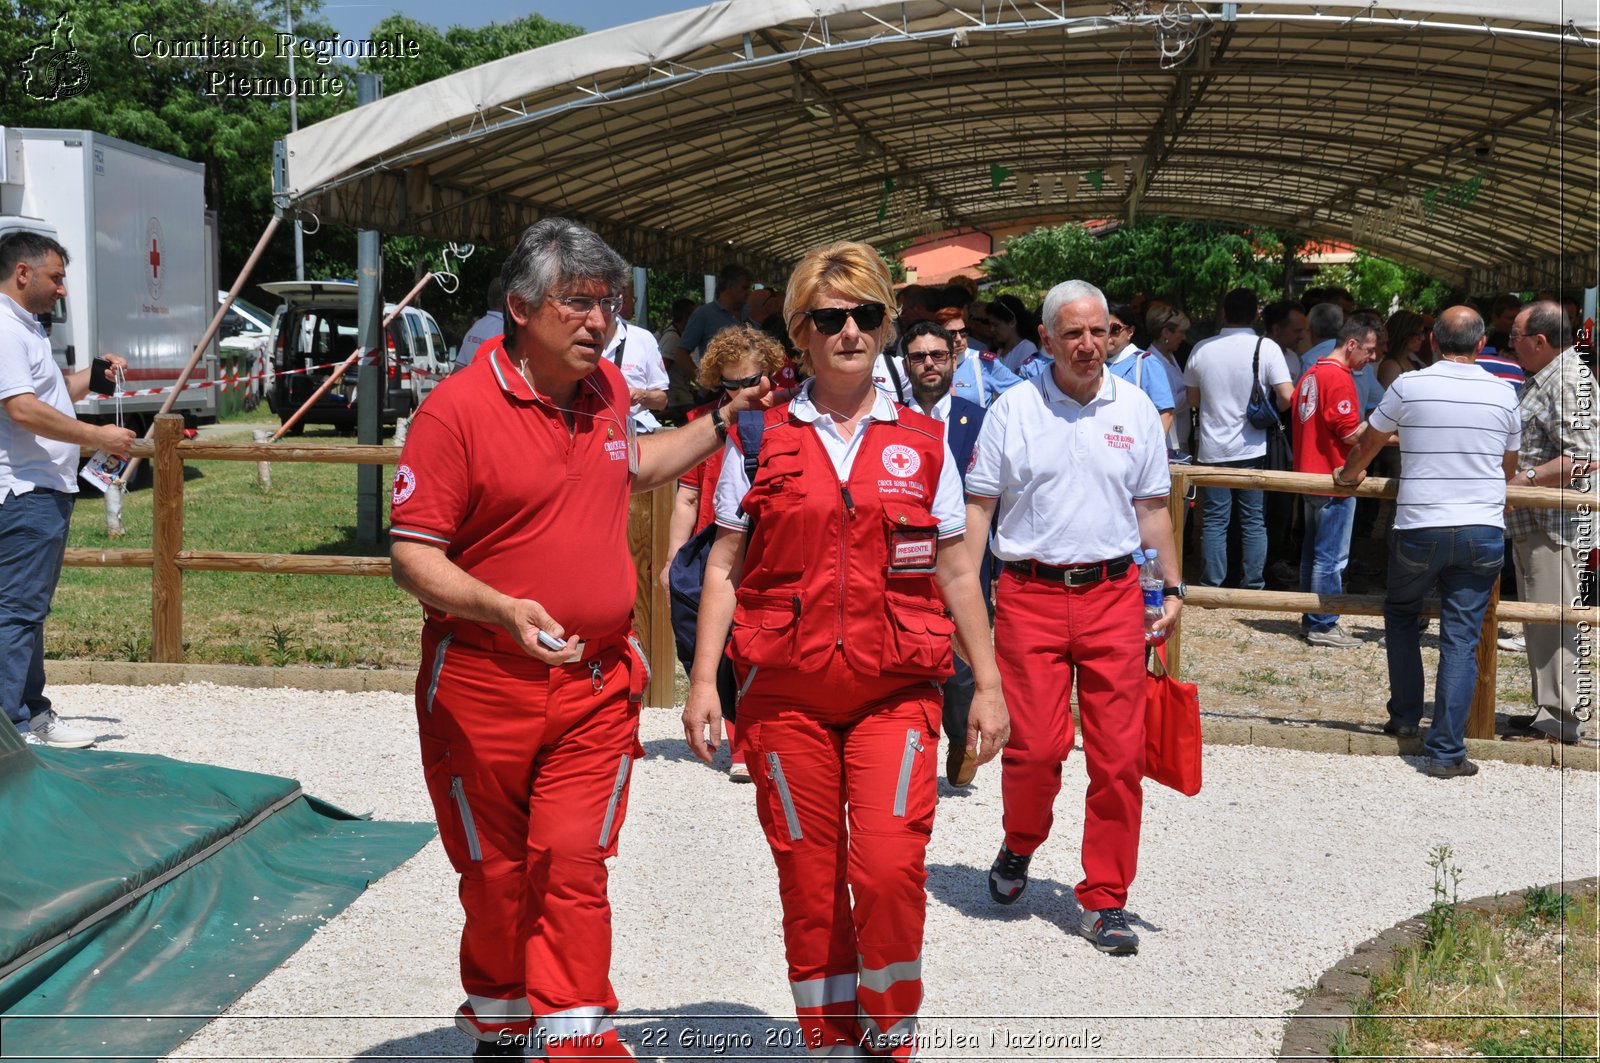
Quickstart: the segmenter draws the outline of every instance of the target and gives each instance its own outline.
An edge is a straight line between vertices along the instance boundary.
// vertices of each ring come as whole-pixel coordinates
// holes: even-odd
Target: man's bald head
[[[1482,316],[1471,306],[1457,305],[1448,308],[1439,314],[1433,329],[1433,336],[1437,352],[1442,355],[1476,355],[1483,343],[1485,328]]]

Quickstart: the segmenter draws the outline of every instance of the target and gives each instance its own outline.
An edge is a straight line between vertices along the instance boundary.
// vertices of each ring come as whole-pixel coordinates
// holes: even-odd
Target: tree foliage
[[[1052,285],[1068,278],[1089,279],[1115,300],[1141,295],[1162,298],[1186,308],[1191,317],[1201,321],[1212,316],[1226,291],[1245,286],[1266,297],[1283,289],[1283,240],[1276,232],[1260,229],[1241,230],[1206,222],[1155,217],[1096,236],[1077,223],[1039,229],[1008,239],[1001,253],[986,260],[983,267],[991,279],[1035,306]]]
[[[1350,290],[1357,306],[1374,308],[1385,315],[1399,308],[1432,314],[1461,299],[1461,293],[1446,283],[1419,270],[1358,250],[1350,262],[1322,265],[1310,284],[1314,287],[1342,287]]]

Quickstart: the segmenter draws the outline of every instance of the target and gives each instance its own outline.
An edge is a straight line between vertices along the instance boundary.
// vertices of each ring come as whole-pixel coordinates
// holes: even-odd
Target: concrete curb
[[[1356,1008],[1369,998],[1373,981],[1391,972],[1405,949],[1424,943],[1426,922],[1420,916],[1405,920],[1361,944],[1321,976],[1314,989],[1288,1023],[1276,1058],[1304,1063],[1337,1063],[1331,1049],[1341,1034],[1348,1031]],[[1525,904],[1522,892],[1512,894],[1483,896],[1457,905],[1463,911],[1483,913],[1520,911]],[[1555,884],[1549,888],[1575,896],[1600,890],[1600,877]]]
[[[128,686],[169,685],[204,682],[246,688],[292,688],[314,690],[413,692],[415,673],[391,669],[326,669],[322,668],[89,661],[47,660],[47,681],[56,684],[102,684]],[[1422,754],[1421,739],[1400,739],[1347,725],[1299,726],[1264,722],[1202,719],[1203,742],[1208,745],[1245,745],[1310,752],[1389,756]],[[1470,759],[1544,767],[1558,767],[1600,772],[1600,749],[1539,742],[1513,742],[1494,740],[1467,740]]]

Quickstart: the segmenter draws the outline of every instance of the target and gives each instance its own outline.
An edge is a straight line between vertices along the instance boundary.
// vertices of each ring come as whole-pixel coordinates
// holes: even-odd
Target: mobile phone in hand
[[[559,652],[567,648],[564,641],[557,639],[548,632],[540,628],[537,635],[537,642],[543,648],[552,652]]]
[[[92,362],[89,379],[89,387],[92,392],[103,395],[110,395],[116,390],[111,377],[112,362],[105,358],[95,358]]]

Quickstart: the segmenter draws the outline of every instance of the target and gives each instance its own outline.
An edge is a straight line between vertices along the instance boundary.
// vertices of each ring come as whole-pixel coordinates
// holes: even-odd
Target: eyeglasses
[[[970,335],[969,329],[964,328],[959,329],[949,329],[947,330],[952,337],[966,337]]]
[[[1113,335],[1125,332],[1132,332],[1134,327],[1122,324],[1113,322],[1108,329],[1108,334]]]
[[[1514,343],[1522,339],[1533,339],[1542,334],[1536,333],[1527,333],[1513,329],[1508,334],[1508,342]]]
[[[818,308],[804,312],[819,333],[825,336],[833,336],[843,331],[847,318],[853,320],[862,332],[876,331],[885,321],[886,309],[882,303],[865,303],[849,308]]]
[[[615,317],[620,311],[624,300],[618,296],[597,297],[581,296],[546,296],[550,300],[577,316],[587,317],[598,305],[606,317]]]
[[[905,359],[908,364],[914,364],[925,361],[935,366],[944,365],[952,359],[953,355],[947,351],[919,351],[905,353]]]
[[[758,386],[762,379],[762,374],[758,373],[751,376],[740,378],[724,378],[721,383],[721,387],[727,391],[736,391]]]

